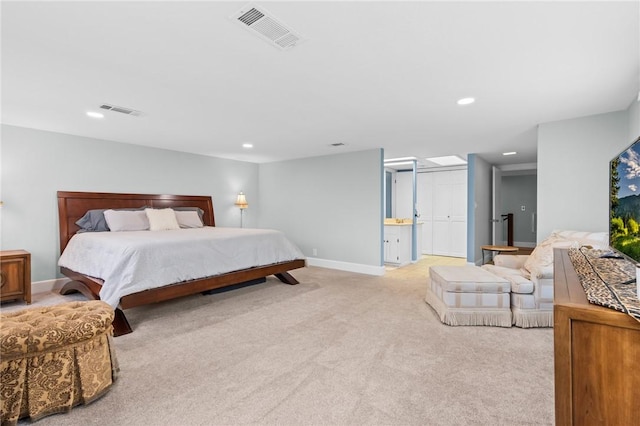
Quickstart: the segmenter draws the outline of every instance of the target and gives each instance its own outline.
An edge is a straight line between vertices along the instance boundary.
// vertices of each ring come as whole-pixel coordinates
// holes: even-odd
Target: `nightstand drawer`
[[[4,251],[0,252],[0,300],[22,299],[31,304],[30,257],[30,253],[23,250],[14,250],[12,251]]]
[[[1,262],[0,285],[1,286],[2,296],[15,295],[21,295],[24,287],[24,279],[25,259],[22,258],[8,259],[3,258]]]

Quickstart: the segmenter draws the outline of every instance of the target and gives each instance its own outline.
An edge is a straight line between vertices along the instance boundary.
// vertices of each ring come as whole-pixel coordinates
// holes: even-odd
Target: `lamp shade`
[[[248,204],[244,193],[242,192],[240,192],[237,196],[237,198],[235,204],[237,206],[241,209],[244,209],[248,207]]]

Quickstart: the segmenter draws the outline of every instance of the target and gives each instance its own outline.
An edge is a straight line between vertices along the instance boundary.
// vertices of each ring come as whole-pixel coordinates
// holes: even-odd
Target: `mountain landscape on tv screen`
[[[610,246],[640,263],[640,194],[637,194],[640,190],[640,139],[610,162]]]
[[[631,195],[626,197],[619,199],[619,204],[617,208],[614,212],[615,216],[629,218],[633,218],[636,222],[640,223],[640,195]]]

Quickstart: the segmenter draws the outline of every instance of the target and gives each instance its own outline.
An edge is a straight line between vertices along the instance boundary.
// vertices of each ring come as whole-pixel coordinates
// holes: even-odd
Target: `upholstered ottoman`
[[[111,349],[112,324],[114,313],[112,307],[101,301],[71,302],[53,306],[34,308],[0,314],[0,376],[1,416],[0,421],[2,425],[16,425],[18,418],[27,417],[36,420],[47,415],[69,411],[75,405],[89,403],[101,396],[112,386],[117,368],[115,356]]]
[[[476,266],[435,266],[430,268],[430,274],[427,292],[425,300],[436,312],[444,324],[455,326],[462,325],[483,325],[490,326],[511,327],[512,323],[510,304],[510,284],[508,280],[494,275]]]

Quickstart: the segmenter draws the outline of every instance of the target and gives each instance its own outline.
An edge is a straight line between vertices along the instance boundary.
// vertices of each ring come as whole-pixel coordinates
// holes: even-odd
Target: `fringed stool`
[[[70,411],[74,405],[90,403],[106,393],[114,383],[118,369],[115,354],[112,349],[111,341],[114,312],[111,306],[101,301],[68,302],[67,303],[0,314],[0,383],[1,425],[15,425],[19,418],[29,417],[34,421],[48,415]]]
[[[474,326],[489,326],[512,327],[512,315],[510,305],[510,281],[494,275],[476,266],[432,266],[429,271],[429,281],[425,300],[436,312],[444,324],[455,326],[469,325]]]

